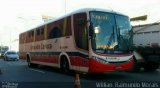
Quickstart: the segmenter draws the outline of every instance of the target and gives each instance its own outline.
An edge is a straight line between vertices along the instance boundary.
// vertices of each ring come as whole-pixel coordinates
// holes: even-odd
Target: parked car
[[[0,57],[3,58],[4,58],[4,56],[5,52],[3,51],[0,52]]]
[[[5,61],[12,60],[17,60],[18,62],[19,58],[18,54],[14,51],[6,51],[4,55],[4,59]]]

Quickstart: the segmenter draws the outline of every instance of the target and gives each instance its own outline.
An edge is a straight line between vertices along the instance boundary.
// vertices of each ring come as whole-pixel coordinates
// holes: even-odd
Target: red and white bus
[[[28,63],[29,66],[36,64],[51,66],[59,68],[64,72],[68,72],[69,70],[73,70],[91,73],[101,73],[108,72],[123,71],[127,71],[132,69],[134,63],[133,56],[131,49],[132,41],[131,27],[129,17],[117,12],[99,9],[82,9],[84,10],[79,10],[67,15],[57,19],[55,19],[49,22],[34,28],[28,31],[21,33],[19,37],[19,52],[20,58],[25,59]]]

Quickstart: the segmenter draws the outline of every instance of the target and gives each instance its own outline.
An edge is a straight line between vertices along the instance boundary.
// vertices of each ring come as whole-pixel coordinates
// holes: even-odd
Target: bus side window
[[[60,29],[57,27],[55,27],[50,31],[49,35],[49,39],[56,38],[58,38],[62,36]]]
[[[36,29],[36,34],[35,41],[39,41],[44,40],[44,27],[43,26]]]
[[[44,35],[44,28],[43,26],[40,30],[40,34],[43,35]]]
[[[84,21],[87,20],[87,16],[86,13],[77,13],[79,14],[75,14],[74,17],[74,32],[76,44],[77,47],[81,49],[88,50],[88,38],[87,23]]]
[[[29,42],[33,42],[34,36],[34,30],[30,30],[32,31],[28,31],[27,34],[26,42],[29,43]]]
[[[39,36],[40,34],[40,29],[37,29],[36,32],[36,36]]]
[[[71,33],[71,16],[67,17],[63,19],[64,20],[64,22],[63,22],[63,30],[62,31],[63,31],[63,36],[71,36],[72,33]],[[65,19],[67,19],[65,23]],[[65,25],[65,26],[64,25]],[[65,27],[65,28],[64,28]]]

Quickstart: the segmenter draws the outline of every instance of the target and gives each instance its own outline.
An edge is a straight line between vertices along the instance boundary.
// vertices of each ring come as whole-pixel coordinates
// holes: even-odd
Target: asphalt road
[[[74,86],[74,74],[68,75],[62,73],[58,70],[53,68],[41,66],[39,66],[35,68],[30,68],[28,67],[26,62],[24,61],[3,61],[3,59],[0,59],[0,68],[2,72],[2,73],[0,76],[0,88],[73,88]],[[80,76],[81,88],[113,88],[113,87],[117,88],[121,88],[126,87],[126,88],[130,87],[135,87],[140,88],[145,87],[149,88],[152,87],[156,88],[160,88],[160,69],[156,69],[158,70],[154,72],[146,72],[142,70],[142,71],[134,73],[128,72],[119,72],[100,74],[80,74]]]

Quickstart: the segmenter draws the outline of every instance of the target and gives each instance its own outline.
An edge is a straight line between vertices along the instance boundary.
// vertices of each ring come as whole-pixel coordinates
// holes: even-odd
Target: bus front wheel
[[[62,57],[60,65],[60,68],[63,73],[68,74],[69,72],[69,65],[68,60],[64,57]]]

